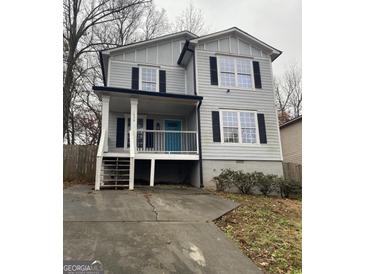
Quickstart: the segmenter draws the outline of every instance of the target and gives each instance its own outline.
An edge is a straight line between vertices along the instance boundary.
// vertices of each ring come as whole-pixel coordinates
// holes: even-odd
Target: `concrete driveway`
[[[138,188],[134,191],[122,190],[107,190],[96,192],[88,186],[74,186],[64,190],[64,260],[98,260],[102,262],[106,273],[224,273],[262,273],[211,221],[237,206],[234,202],[223,199],[200,189],[185,187],[169,186],[150,188]]]

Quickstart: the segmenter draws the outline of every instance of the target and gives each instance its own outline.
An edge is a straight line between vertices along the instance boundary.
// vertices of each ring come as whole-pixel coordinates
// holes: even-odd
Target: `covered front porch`
[[[96,180],[96,189],[106,185],[106,170],[110,174],[112,168],[106,169],[105,159],[124,159],[123,163],[128,169],[128,186],[130,190],[134,188],[136,172],[135,165],[135,160],[150,160],[150,185],[154,187],[154,177],[156,166],[160,160],[179,160],[195,161],[193,173],[199,172],[197,168],[199,157],[198,112],[198,108],[201,100],[198,96],[180,95],[162,95],[149,92],[138,93],[116,92],[103,91],[102,96],[102,136],[99,145],[100,152],[98,156],[100,169],[100,181]],[[116,174],[107,178],[119,185],[118,179],[120,174]],[[199,186],[199,182],[192,182],[193,185]],[[124,178],[125,183],[127,176],[124,171]],[[199,175],[192,177],[199,180]]]

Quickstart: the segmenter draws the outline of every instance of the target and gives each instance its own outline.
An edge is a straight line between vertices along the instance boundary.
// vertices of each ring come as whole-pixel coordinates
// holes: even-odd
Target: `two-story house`
[[[205,187],[214,186],[212,178],[220,173],[222,168],[227,168],[268,173],[282,175],[282,156],[278,123],[274,102],[272,63],[282,52],[239,29],[235,27],[200,37],[187,31],[167,35],[157,38],[102,51],[100,57],[105,85],[92,87],[102,97],[102,133],[98,151],[97,160],[95,189],[128,186],[132,190],[136,183],[149,183],[152,187],[155,183],[188,183],[197,187]]]

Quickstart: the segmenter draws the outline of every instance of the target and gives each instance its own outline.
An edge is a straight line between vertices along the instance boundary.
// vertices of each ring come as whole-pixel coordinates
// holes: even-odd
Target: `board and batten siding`
[[[249,41],[244,40],[236,35],[231,35],[227,36],[223,36],[219,38],[215,38],[200,42],[197,46],[198,50],[204,50],[212,52],[223,53],[235,55],[242,55],[247,56],[260,57],[269,58],[268,52],[265,52],[257,47],[256,45]]]
[[[274,102],[274,95],[272,87],[272,77],[271,62],[269,58],[261,58],[253,59],[260,62],[262,89],[258,89],[254,91],[231,89],[227,94],[227,88],[221,88],[210,84],[210,73],[209,56],[216,56],[215,53],[205,50],[196,50],[197,82],[197,91],[199,95],[204,97],[201,107],[201,129],[202,159],[237,160],[257,160],[280,161],[282,160],[280,143],[276,113]],[[267,139],[267,144],[234,144],[213,142],[212,125],[212,111],[217,111],[221,109],[244,110],[253,110],[264,114],[265,118]]]
[[[187,87],[186,78],[186,73],[185,69],[177,64],[178,59],[182,49],[185,40],[172,40],[141,47],[141,46],[131,49],[122,50],[111,54],[110,59],[108,81],[108,86],[126,88],[131,88],[131,73],[132,67],[145,66],[154,66],[161,70],[166,70],[166,93],[189,94],[193,94],[192,86]]]
[[[138,67],[138,63],[125,62],[121,61],[116,61],[110,60],[110,68],[108,86],[115,87],[125,88],[130,89],[131,85],[132,67]],[[169,93],[183,94],[187,94],[185,86],[185,72],[184,68],[176,67],[160,66],[159,69],[166,71],[166,92]]]

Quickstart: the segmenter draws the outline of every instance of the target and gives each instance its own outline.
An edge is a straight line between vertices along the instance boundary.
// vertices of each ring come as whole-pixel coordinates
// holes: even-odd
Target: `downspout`
[[[201,139],[201,132],[200,113],[200,107],[202,102],[203,101],[199,100],[198,107],[198,141],[199,149],[199,160],[200,178],[200,188],[202,188],[204,187],[203,180],[203,175],[202,158]],[[193,60],[194,81],[194,94],[197,95],[197,91],[196,74],[196,66],[195,62],[196,60],[195,55],[195,51],[189,50],[192,52]]]

